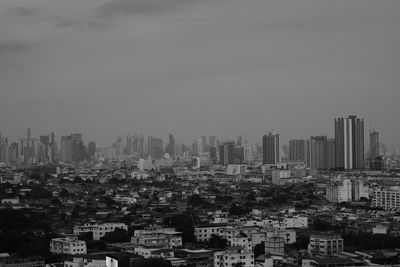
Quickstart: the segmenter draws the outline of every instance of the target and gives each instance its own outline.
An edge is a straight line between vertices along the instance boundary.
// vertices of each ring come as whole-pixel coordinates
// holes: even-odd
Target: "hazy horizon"
[[[31,128],[33,136],[48,134],[54,130],[58,142],[61,135],[77,132],[83,133],[85,141],[94,140],[99,144],[110,144],[120,134],[134,133],[165,138],[171,132],[178,142],[189,144],[197,137],[204,135],[231,138],[242,135],[259,144],[266,131],[277,130],[285,139],[303,139],[313,135],[326,135],[334,138],[334,118],[355,115],[365,120],[365,146],[369,143],[368,132],[372,128],[379,132],[381,141],[389,147],[399,147],[400,125],[396,116],[400,111],[400,52],[400,0],[390,0],[191,0],[1,0],[0,8],[0,133],[13,139],[24,136],[25,128]]]

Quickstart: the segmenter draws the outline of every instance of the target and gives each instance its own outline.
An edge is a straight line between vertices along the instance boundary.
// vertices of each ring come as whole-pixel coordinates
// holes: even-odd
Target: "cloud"
[[[83,19],[59,18],[53,19],[55,18],[52,19],[56,20],[55,26],[59,28],[77,27],[82,30],[95,29],[100,30],[104,30],[107,28],[105,24],[97,19]]]
[[[7,13],[6,14],[7,16],[20,17],[31,17],[37,14],[38,12],[39,11],[35,8],[15,7],[17,8],[9,8]]]
[[[35,46],[35,44],[22,42],[14,41],[10,42],[0,42],[0,57],[6,55],[15,53],[20,52],[31,49]]]
[[[197,2],[199,0],[112,0],[109,2],[101,5],[95,8],[95,16],[99,18],[112,18],[119,15],[126,15],[124,16],[139,14],[147,14],[151,15],[155,14],[159,14],[173,10],[180,6]]]

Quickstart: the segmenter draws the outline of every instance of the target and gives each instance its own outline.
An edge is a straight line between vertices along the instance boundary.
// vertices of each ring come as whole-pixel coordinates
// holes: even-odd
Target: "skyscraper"
[[[364,162],[364,120],[353,115],[348,118],[335,118],[335,130],[336,152],[336,167],[340,169],[362,169]]]
[[[72,138],[69,134],[69,136],[62,136],[61,139],[61,161],[66,162],[72,162],[73,156],[73,143]]]
[[[327,137],[325,136],[311,136],[309,140],[307,140],[307,166],[311,168],[312,169],[322,170],[327,169]]]
[[[88,157],[91,161],[92,160],[95,158],[96,147],[96,143],[93,141],[92,141],[88,143]]]
[[[375,159],[375,157],[379,156],[379,133],[375,131],[369,134],[370,140],[370,159]]]
[[[175,156],[175,139],[173,135],[171,134],[169,134],[169,142],[166,147],[165,151],[169,154],[171,158],[174,158]]]
[[[280,138],[279,134],[274,135],[271,133],[267,134],[269,135],[264,135],[263,138],[262,155],[263,153],[263,164],[273,164],[280,163]]]
[[[301,161],[305,162],[305,140],[290,140],[289,143],[289,160],[292,161]]]
[[[219,164],[223,165],[232,164],[235,162],[235,142],[233,141],[228,141],[221,145],[220,144],[219,155]]]

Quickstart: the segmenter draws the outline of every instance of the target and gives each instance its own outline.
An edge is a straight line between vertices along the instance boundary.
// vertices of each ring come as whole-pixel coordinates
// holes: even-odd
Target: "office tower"
[[[210,154],[210,159],[212,162],[216,162],[217,158],[217,151],[216,147],[210,147],[210,152],[209,156]]]
[[[289,160],[292,161],[301,161],[305,162],[305,140],[290,140],[289,143]]]
[[[231,141],[227,142],[226,142],[222,145],[220,145],[220,159],[219,163],[222,165],[233,164],[235,160],[235,142]]]
[[[40,145],[39,143],[38,160],[40,162],[48,162],[49,160],[49,153],[50,137],[49,135],[39,136]]]
[[[53,131],[50,136],[50,143],[55,143],[55,135]]]
[[[8,160],[8,139],[6,137],[2,137],[0,133],[0,162],[7,162]]]
[[[131,145],[131,152],[132,154],[136,154],[139,153],[139,136],[136,134],[134,134],[132,138]]]
[[[145,152],[144,147],[145,149],[145,139],[143,135],[140,135],[138,138],[138,145],[137,149],[138,155],[139,157],[143,157],[143,156]]]
[[[55,163],[56,162],[58,158],[57,155],[58,153],[57,148],[57,144],[55,140],[55,135],[53,131],[50,135],[49,153],[49,160],[51,163]]]
[[[312,169],[322,170],[327,169],[327,137],[325,136],[313,136],[308,140],[307,141],[307,166],[311,168]]]
[[[153,159],[161,159],[163,155],[163,148],[162,139],[156,138],[152,136],[148,136],[148,155]]]
[[[373,132],[371,132],[369,136],[370,136],[370,159],[374,159],[375,157],[379,156],[379,133],[375,131]]]
[[[201,136],[202,146],[202,151],[205,152],[207,144],[207,140],[206,136]]]
[[[236,146],[235,149],[234,162],[237,163],[243,163],[244,161],[244,148],[240,146]]]
[[[279,134],[274,135],[271,133],[267,134],[269,135],[264,135],[263,138],[262,155],[263,153],[263,164],[273,164],[280,163],[280,139]]]
[[[364,120],[353,115],[346,118],[335,118],[335,129],[336,151],[336,167],[340,169],[362,169],[364,162]]]
[[[72,162],[73,158],[73,141],[71,135],[67,136],[62,136],[61,139],[61,153],[60,158],[62,162],[66,162],[67,163]]]
[[[173,135],[171,134],[169,134],[169,142],[166,147],[166,153],[168,153],[172,159],[173,158],[175,157],[175,139]]]
[[[88,157],[91,161],[92,160],[95,158],[96,148],[96,143],[93,141],[92,141],[88,143]]]
[[[201,156],[204,151],[203,148],[204,148],[203,143],[203,138],[199,138],[197,139],[196,150],[197,150],[196,153],[198,156]]]
[[[82,161],[84,158],[85,150],[82,138],[82,134],[80,133],[72,133],[71,136],[73,146],[72,155],[72,161],[77,162]]]
[[[132,137],[129,133],[126,138],[126,142],[124,151],[126,155],[132,155]]]
[[[209,136],[209,144],[210,148],[213,147],[217,147],[216,138],[216,136]]]
[[[31,129],[30,128],[26,128],[26,135],[28,140],[31,139]]]
[[[8,149],[8,161],[11,163],[17,163],[18,161],[19,156],[18,151],[18,143],[14,142],[13,144],[12,142]]]
[[[334,138],[329,138],[327,141],[327,169],[334,169],[336,166],[336,156],[335,151],[336,143]]]
[[[50,144],[50,136],[48,135],[44,135],[46,136],[40,136],[39,139],[40,143],[46,145],[46,146]]]
[[[241,135],[237,137],[236,146],[238,147],[242,147],[242,136]]]
[[[116,140],[112,145],[112,156],[113,158],[117,158],[123,155],[123,146],[122,137],[123,136],[119,135]]]

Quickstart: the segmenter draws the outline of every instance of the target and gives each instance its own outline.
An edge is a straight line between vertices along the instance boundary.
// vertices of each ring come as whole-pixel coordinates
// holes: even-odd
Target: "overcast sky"
[[[311,135],[334,135],[334,118],[354,114],[365,119],[366,132],[370,126],[381,132],[381,139],[391,146],[399,146],[400,124],[400,0],[67,0],[0,0],[0,131],[12,139],[22,136],[26,127],[31,127],[34,136],[54,131],[58,136],[73,132],[83,132],[85,140],[93,139],[100,143],[111,143],[118,134],[136,133],[164,137],[171,131],[179,141],[188,143],[200,135],[216,135],[220,137],[234,137],[241,134],[259,142],[266,131],[276,129],[286,138],[305,138]]]

